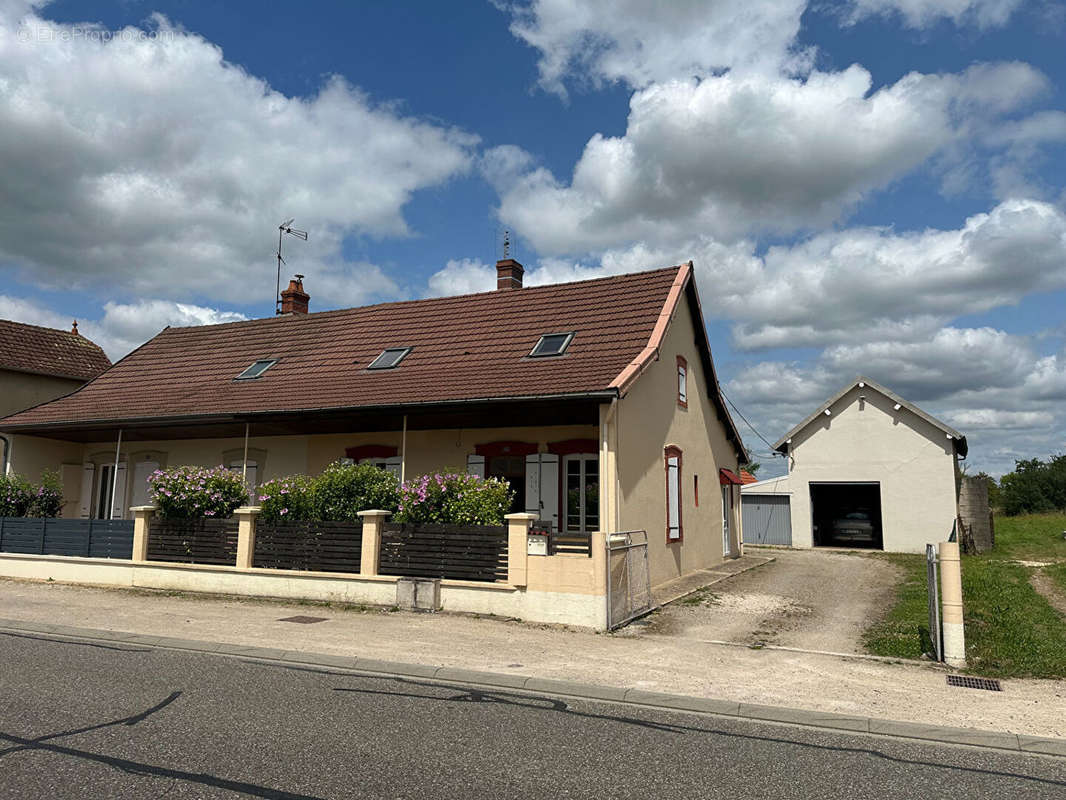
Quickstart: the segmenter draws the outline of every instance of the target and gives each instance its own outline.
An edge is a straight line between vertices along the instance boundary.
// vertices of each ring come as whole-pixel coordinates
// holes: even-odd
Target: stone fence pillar
[[[392,512],[381,510],[373,509],[357,512],[362,521],[360,568],[360,575],[375,576],[379,574],[379,567],[382,531],[386,520]]]
[[[234,513],[238,519],[238,534],[236,564],[236,568],[247,569],[252,568],[254,561],[256,526],[256,519],[262,508],[258,506],[245,506],[235,509]]]
[[[527,537],[532,524],[538,519],[538,515],[530,513],[512,513],[505,516],[508,529],[508,583],[514,586],[527,586]]]
[[[959,668],[965,667],[966,662],[961,567],[958,542],[939,542],[939,549],[942,599],[943,652],[945,661],[951,666]]]
[[[130,507],[130,511],[134,514],[134,528],[133,547],[131,561],[136,562],[147,562],[148,538],[149,534],[150,522],[156,510],[156,506],[148,505]]]

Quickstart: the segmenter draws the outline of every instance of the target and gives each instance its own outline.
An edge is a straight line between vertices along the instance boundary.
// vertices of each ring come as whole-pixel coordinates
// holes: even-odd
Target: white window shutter
[[[159,463],[154,461],[146,460],[135,463],[133,474],[133,488],[130,506],[142,506],[149,504],[149,491],[148,480],[150,476],[155,470],[159,469]]]
[[[96,466],[92,463],[84,463],[83,468],[79,506],[79,517],[86,520],[92,516],[92,499]]]
[[[114,480],[113,503],[110,516],[111,519],[123,519],[125,515],[127,484],[127,466],[125,462],[120,462],[116,471]]]
[[[541,487],[540,454],[528,454],[526,458],[526,485],[525,512],[535,514],[540,518],[542,510],[541,505]]]
[[[402,457],[398,456],[384,458],[384,470],[395,475],[398,480],[401,478]]]
[[[484,478],[486,469],[485,456],[470,454],[467,458],[467,473],[473,475]]]
[[[559,456],[555,454],[540,454],[540,508],[539,515],[541,519],[551,521],[553,531],[559,531]]]
[[[667,508],[668,530],[668,538],[672,540],[680,538],[680,504],[679,461],[675,455],[668,458],[667,480],[668,496]]]

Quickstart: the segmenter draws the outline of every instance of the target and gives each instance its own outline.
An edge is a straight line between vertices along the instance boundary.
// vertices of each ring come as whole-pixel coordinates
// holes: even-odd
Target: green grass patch
[[[982,555],[986,558],[994,558],[1039,561],[1066,561],[1066,541],[1063,537],[1063,531],[1066,531],[1066,514],[1059,513],[1019,515],[1015,517],[997,516],[994,521],[995,531],[995,548],[990,552]]]
[[[896,602],[885,617],[864,632],[864,644],[867,650],[875,655],[913,659],[919,658],[923,655],[922,639],[919,632],[920,628],[928,628],[926,573],[926,562],[923,556],[899,554],[878,554],[874,557],[891,561],[901,568],[903,576],[897,587]]]
[[[969,670],[978,674],[1001,677],[1066,678],[1066,622],[1029,583],[1029,569],[1019,565],[985,557],[964,557],[963,562],[963,592]],[[920,630],[928,626],[925,561],[921,556],[885,555],[903,569],[903,576],[897,590],[896,602],[885,618],[869,628],[864,635],[864,643],[869,652],[888,657],[919,658],[924,650]]]

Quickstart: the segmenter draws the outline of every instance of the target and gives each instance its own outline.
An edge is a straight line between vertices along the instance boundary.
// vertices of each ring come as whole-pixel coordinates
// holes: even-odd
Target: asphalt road
[[[1066,798],[1066,759],[880,738],[502,691],[450,687],[404,678],[369,676],[169,650],[0,632],[0,797],[5,798],[426,798],[767,798]]]

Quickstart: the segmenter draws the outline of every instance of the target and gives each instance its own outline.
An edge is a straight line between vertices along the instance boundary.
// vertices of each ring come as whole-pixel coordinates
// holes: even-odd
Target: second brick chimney
[[[521,289],[523,284],[524,267],[514,259],[506,258],[496,262],[497,276],[497,290]]]
[[[309,309],[309,295],[304,291],[302,281],[303,275],[296,275],[290,282],[287,288],[281,294],[281,314],[307,314]]]

